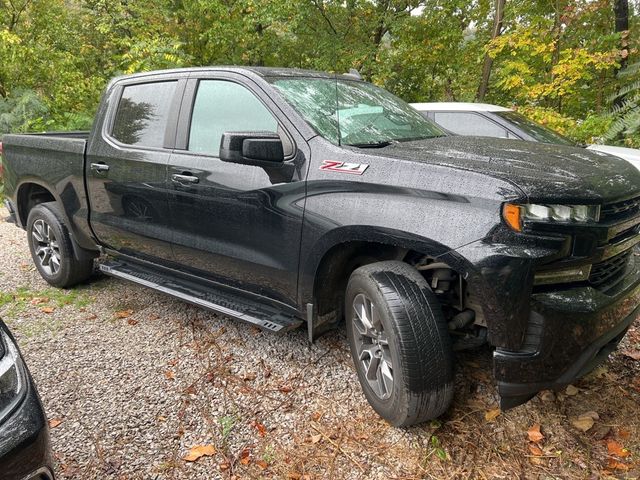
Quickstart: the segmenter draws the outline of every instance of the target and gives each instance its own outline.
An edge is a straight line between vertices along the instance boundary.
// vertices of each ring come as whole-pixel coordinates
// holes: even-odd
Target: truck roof
[[[510,109],[501,106],[483,103],[463,102],[435,102],[431,103],[410,103],[411,106],[420,111],[461,111],[484,112],[495,112],[510,111]]]
[[[312,70],[294,68],[274,67],[240,66],[222,66],[213,66],[182,68],[159,70],[123,75],[114,79],[116,81],[123,78],[131,78],[144,77],[167,74],[191,73],[192,72],[209,72],[222,71],[227,72],[250,73],[263,77],[301,77],[324,78],[337,78],[345,80],[360,80],[355,74],[334,74],[327,72]]]

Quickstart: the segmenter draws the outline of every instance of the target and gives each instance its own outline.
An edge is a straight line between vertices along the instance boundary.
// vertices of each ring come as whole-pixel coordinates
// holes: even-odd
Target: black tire
[[[86,280],[92,273],[94,264],[93,259],[79,260],[75,258],[71,238],[67,228],[64,223],[63,216],[56,202],[48,202],[36,205],[30,212],[27,221],[27,228],[28,242],[32,258],[41,276],[51,285],[60,288],[66,288]]]
[[[347,325],[347,333],[356,370],[366,398],[377,413],[394,426],[408,426],[438,417],[447,410],[453,398],[454,386],[453,352],[447,325],[437,298],[419,272],[409,265],[396,261],[386,261],[366,265],[355,270],[349,280],[346,292],[345,314]],[[372,338],[361,333],[367,327],[360,317],[371,311]],[[367,370],[373,373],[372,365],[377,365],[375,379],[367,379]],[[367,311],[366,301],[367,297],[373,306]]]

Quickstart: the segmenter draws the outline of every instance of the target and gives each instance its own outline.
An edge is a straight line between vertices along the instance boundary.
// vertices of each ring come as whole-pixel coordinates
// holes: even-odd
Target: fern
[[[601,137],[604,141],[623,144],[627,141],[631,142],[633,137],[637,138],[640,134],[640,62],[636,62],[628,66],[626,69],[619,73],[618,78],[622,80],[629,80],[626,84],[622,86],[616,94],[610,96],[608,100],[612,105],[608,114],[612,121],[608,131]]]

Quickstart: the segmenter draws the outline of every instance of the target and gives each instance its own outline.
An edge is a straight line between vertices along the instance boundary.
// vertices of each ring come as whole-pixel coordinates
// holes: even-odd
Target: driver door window
[[[200,80],[194,104],[190,128],[188,151],[197,152],[218,156],[222,134],[226,132],[237,131],[264,131],[277,133],[278,129],[277,121],[269,111],[252,92],[243,86],[233,82],[221,80]]]

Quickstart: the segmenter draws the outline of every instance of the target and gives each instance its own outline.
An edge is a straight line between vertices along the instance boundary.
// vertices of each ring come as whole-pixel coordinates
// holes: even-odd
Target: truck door
[[[297,279],[304,196],[304,181],[307,165],[306,142],[293,136],[297,134],[287,120],[274,114],[277,109],[263,91],[243,76],[220,72],[209,77],[189,80],[184,100],[179,125],[185,129],[178,133],[175,150],[170,160],[169,173],[169,208],[174,229],[173,245],[176,262],[192,273],[235,287],[249,293],[291,304],[296,302]],[[231,131],[265,131],[277,133],[283,141],[287,168],[277,169],[223,162],[218,158],[222,133]]]
[[[174,259],[171,248],[171,226],[168,222],[167,179],[167,168],[175,132],[175,122],[186,80],[153,77],[154,81],[133,77],[112,90],[99,115],[103,123],[96,126],[87,153],[86,172],[87,186],[90,208],[90,224],[94,234],[104,246],[128,255],[168,260]]]

